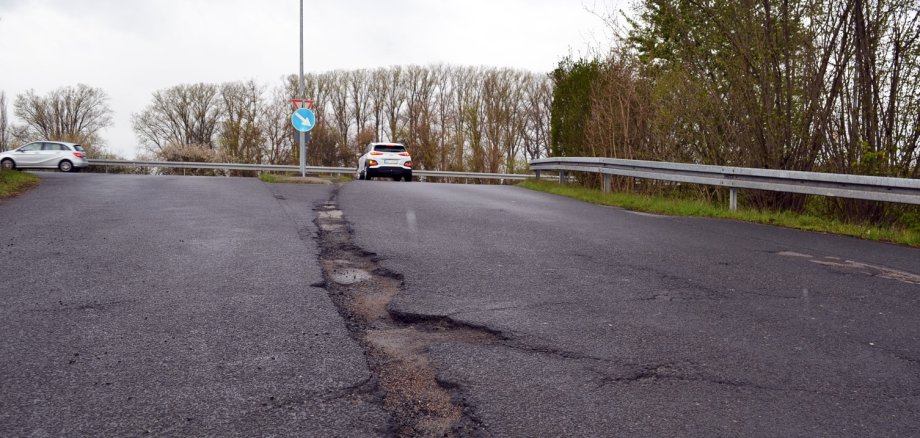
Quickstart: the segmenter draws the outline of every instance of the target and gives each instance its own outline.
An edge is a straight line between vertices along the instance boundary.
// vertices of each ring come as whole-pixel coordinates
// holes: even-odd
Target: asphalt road
[[[18,198],[0,202],[0,411],[0,436],[134,436],[147,434],[175,436],[378,436],[388,429],[389,416],[366,387],[371,377],[361,348],[351,338],[324,289],[309,286],[322,280],[312,222],[314,204],[329,198],[328,186],[270,186],[255,179],[41,173],[41,187]]]
[[[468,433],[489,436],[911,436],[920,426],[920,250],[851,239],[722,220],[658,217],[588,204],[511,187],[355,181],[336,191],[327,186],[266,184],[254,179],[41,173],[43,185],[22,197],[0,202],[0,436],[247,435],[322,436],[386,436],[394,429],[363,351],[322,286],[314,208],[333,196],[353,232],[352,241],[405,283],[388,308],[399,321],[438,320],[493,333],[495,337],[439,335],[424,351],[438,378],[464,408]]]
[[[659,217],[589,204],[512,187],[361,182],[346,185],[337,198],[360,248],[377,253],[384,268],[404,275],[406,286],[390,305],[391,311],[408,316],[441,317],[499,332],[506,340],[499,344],[446,343],[428,349],[440,380],[457,390],[488,436],[912,436],[920,427],[920,250],[859,240],[723,220]]]

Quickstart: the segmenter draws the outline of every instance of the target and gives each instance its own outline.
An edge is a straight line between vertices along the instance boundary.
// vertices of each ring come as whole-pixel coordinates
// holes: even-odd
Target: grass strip
[[[305,177],[282,175],[267,173],[262,173],[258,176],[260,180],[267,183],[282,183],[305,184],[325,184],[344,183],[352,180],[350,177],[343,175],[317,177],[315,176],[309,176]]]
[[[38,177],[29,173],[25,173],[15,170],[0,170],[0,199],[10,198],[18,195],[37,185],[41,181]]]
[[[586,188],[574,185],[561,185],[557,182],[531,179],[518,183],[519,187],[558,195],[596,204],[620,207],[629,210],[663,215],[704,217],[732,219],[755,223],[773,225],[796,229],[855,237],[864,239],[889,242],[916,247],[920,247],[920,229],[912,229],[864,224],[847,223],[834,219],[790,212],[775,212],[740,208],[733,212],[726,207],[700,200],[663,197],[629,193],[612,193],[606,194],[599,190]]]

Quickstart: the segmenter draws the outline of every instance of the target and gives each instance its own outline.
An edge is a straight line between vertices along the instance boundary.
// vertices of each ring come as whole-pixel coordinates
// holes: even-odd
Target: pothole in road
[[[478,423],[453,391],[437,381],[437,374],[426,353],[431,345],[448,343],[467,343],[486,344],[498,342],[499,336],[485,329],[467,326],[445,318],[432,318],[395,314],[389,311],[388,306],[402,288],[402,277],[378,266],[373,254],[367,253],[353,244],[351,232],[341,212],[334,201],[337,191],[333,191],[333,199],[319,208],[316,221],[326,288],[352,334],[365,348],[370,369],[376,375],[384,394],[384,406],[392,414],[395,421],[394,431],[397,436],[455,436],[476,434]]]
[[[344,268],[332,263],[328,268],[330,279],[334,282],[341,285],[350,285],[368,280],[372,278],[372,274],[362,269],[350,268]]]

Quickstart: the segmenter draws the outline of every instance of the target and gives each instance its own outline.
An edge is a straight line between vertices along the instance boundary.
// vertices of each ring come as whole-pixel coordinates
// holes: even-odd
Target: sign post
[[[304,68],[304,11],[303,0],[300,0],[300,13],[299,17],[300,23],[300,36],[299,40],[300,46],[300,63],[299,94],[300,99],[305,99]],[[300,168],[302,177],[305,177],[306,171],[306,150],[305,141],[306,131],[297,130],[300,131],[299,137],[300,155]]]
[[[312,108],[313,102],[309,100],[299,99],[293,99],[292,102],[294,105],[295,110],[291,117],[292,126],[299,132],[300,144],[300,169],[303,178],[306,174],[306,153],[305,138],[315,125],[316,121],[315,114]]]

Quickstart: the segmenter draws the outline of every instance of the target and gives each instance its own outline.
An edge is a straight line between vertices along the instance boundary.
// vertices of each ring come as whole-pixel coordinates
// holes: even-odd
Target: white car
[[[53,141],[40,141],[30,143],[11,151],[0,153],[0,166],[4,169],[31,168],[56,168],[63,172],[77,171],[82,168],[89,166],[84,149],[78,144]]]
[[[370,143],[365,150],[364,154],[359,157],[356,172],[358,180],[368,180],[375,177],[389,177],[396,181],[402,180],[407,181],[412,181],[412,160],[404,145],[396,143]]]

